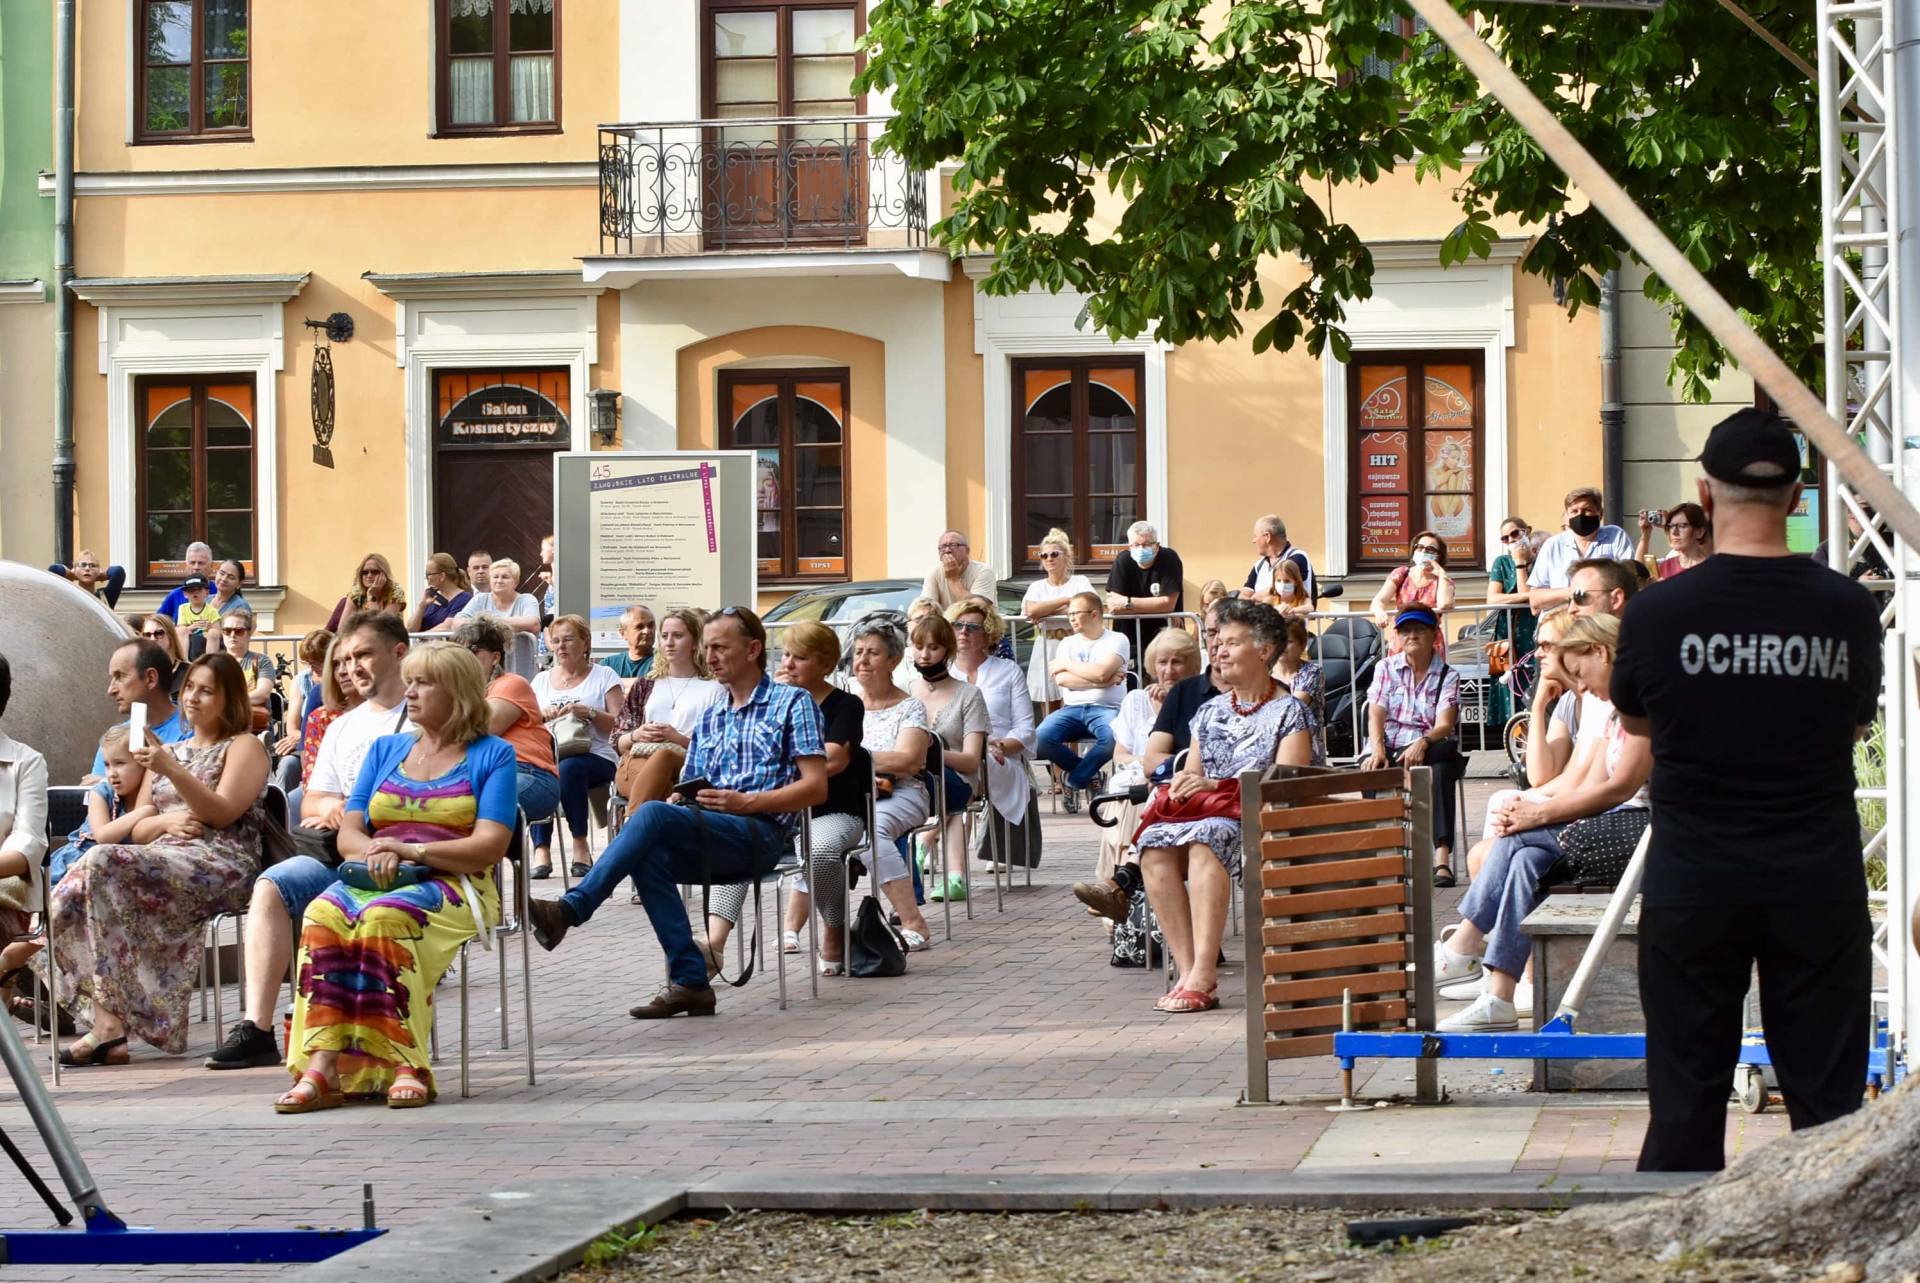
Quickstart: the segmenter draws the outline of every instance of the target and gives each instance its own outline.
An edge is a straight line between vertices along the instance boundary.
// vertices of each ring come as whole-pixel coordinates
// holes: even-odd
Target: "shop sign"
[[[1407,496],[1366,496],[1360,500],[1360,556],[1365,559],[1400,559],[1407,555],[1411,537],[1411,505]]]
[[[498,385],[477,390],[462,398],[439,423],[435,443],[447,446],[513,446],[547,448],[568,446],[572,437],[565,413],[548,398],[526,387]]]

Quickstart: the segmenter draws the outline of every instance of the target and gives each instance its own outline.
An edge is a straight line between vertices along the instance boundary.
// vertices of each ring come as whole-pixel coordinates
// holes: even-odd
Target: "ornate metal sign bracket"
[[[306,319],[305,324],[317,337],[311,377],[311,416],[314,435],[313,460],[317,465],[329,468],[335,467],[330,447],[334,431],[335,403],[335,384],[330,352],[331,343],[349,341],[355,332],[352,317],[345,312],[335,312],[323,320]]]

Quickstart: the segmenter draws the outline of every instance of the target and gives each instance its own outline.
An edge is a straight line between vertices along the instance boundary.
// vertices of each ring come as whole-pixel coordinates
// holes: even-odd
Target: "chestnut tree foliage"
[[[1152,323],[1169,342],[1233,338],[1252,317],[1254,347],[1347,355],[1342,302],[1370,295],[1373,262],[1359,233],[1340,217],[1340,193],[1403,167],[1449,187],[1461,213],[1440,255],[1449,263],[1488,252],[1498,215],[1541,229],[1522,267],[1564,283],[1568,312],[1598,301],[1600,274],[1622,263],[1626,244],[1430,32],[1404,38],[1409,11],[1389,0],[882,0],[870,15],[862,88],[891,91],[895,111],[885,141],[918,167],[955,163],[956,204],[936,232],[947,248],[996,254],[985,289],[1006,294],[1033,286],[1086,293],[1088,321],[1114,336],[1138,335]],[[1818,377],[1821,312],[1817,87],[1714,0],[1670,0],[1657,12],[1461,2],[1506,59],[1772,346],[1809,380]],[[1697,399],[1728,358],[1702,325],[1676,307],[1674,376]],[[1815,7],[1800,0],[1742,0],[1746,11],[1811,62]],[[1268,256],[1297,256],[1306,279],[1276,300],[1264,296],[1257,272]],[[1096,195],[1108,190],[1123,208],[1111,229],[1095,218]],[[1648,281],[1650,298],[1672,302],[1662,281]]]

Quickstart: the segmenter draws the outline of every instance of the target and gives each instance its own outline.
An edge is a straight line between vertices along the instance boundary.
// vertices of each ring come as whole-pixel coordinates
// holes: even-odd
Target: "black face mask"
[[[944,678],[948,675],[949,666],[947,661],[943,660],[933,664],[921,664],[917,663],[913,666],[923,679],[930,683],[938,681]]]
[[[1600,516],[1589,513],[1580,513],[1571,517],[1568,522],[1568,527],[1575,535],[1584,538],[1590,537],[1597,532],[1601,524]]]

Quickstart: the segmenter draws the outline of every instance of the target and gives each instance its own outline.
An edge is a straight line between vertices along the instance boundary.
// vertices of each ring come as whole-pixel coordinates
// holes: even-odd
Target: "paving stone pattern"
[[[517,947],[511,957],[512,1049],[500,1051],[493,958],[474,952],[472,1098],[457,1098],[457,985],[440,987],[443,1097],[430,1109],[402,1112],[366,1105],[305,1117],[278,1117],[269,1106],[288,1081],[281,1069],[213,1073],[199,1067],[215,1033],[196,1022],[193,1055],[172,1060],[141,1048],[128,1068],[68,1071],[56,1098],[110,1203],[128,1221],[171,1228],[359,1223],[362,1181],[373,1180],[383,1224],[414,1223],[459,1198],[525,1180],[628,1175],[689,1181],[744,1171],[835,1174],[1179,1173],[1294,1170],[1332,1126],[1341,1129],[1339,1152],[1390,1171],[1393,1148],[1356,1143],[1372,1116],[1326,1112],[1339,1080],[1330,1058],[1273,1063],[1274,1107],[1236,1107],[1245,1076],[1243,972],[1236,958],[1223,976],[1221,1010],[1192,1017],[1156,1013],[1159,974],[1109,967],[1102,927],[1073,901],[1068,886],[1091,872],[1097,843],[1089,821],[1044,810],[1046,862],[997,914],[984,869],[970,922],[956,905],[952,942],[939,938],[939,905],[928,905],[937,944],[894,980],[821,979],[819,998],[810,997],[803,958],[789,958],[790,1007],[779,1012],[771,965],[744,990],[722,990],[718,1018],[641,1024],[626,1013],[658,986],[664,965],[642,911],[619,895],[553,954],[533,953],[539,1083],[528,1088],[522,1068]],[[1537,1122],[1494,1129],[1513,1138],[1492,1166],[1575,1173],[1630,1169],[1645,1121],[1639,1097],[1550,1099],[1523,1093],[1526,1066],[1448,1065],[1447,1082],[1461,1104],[1427,1112],[1439,1153],[1448,1135],[1473,1135],[1482,1110],[1527,1111]],[[45,1215],[12,1171],[0,1168],[7,1222],[38,1226]],[[23,1110],[0,1102],[0,1123],[53,1178]],[[1778,1135],[1783,1122],[1732,1115],[1730,1150]],[[1365,1069],[1364,1090],[1387,1095],[1411,1087],[1405,1065]],[[159,1268],[118,1274],[130,1278],[212,1278],[214,1272]],[[80,1271],[15,1268],[8,1278],[77,1279]],[[1475,832],[1492,779],[1469,782]],[[275,1270],[227,1269],[224,1279],[270,1278]],[[538,894],[558,895],[558,880],[535,884]]]

